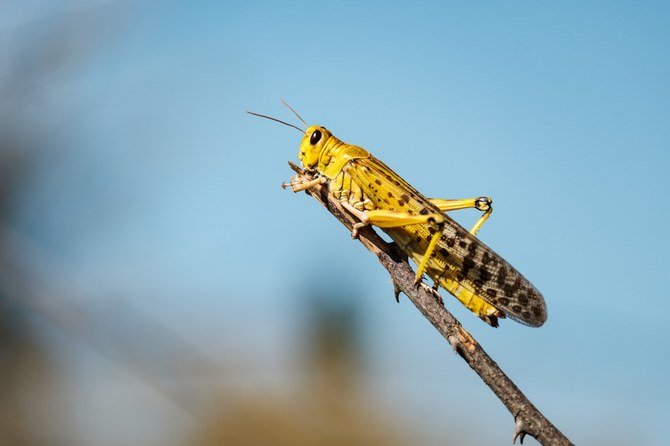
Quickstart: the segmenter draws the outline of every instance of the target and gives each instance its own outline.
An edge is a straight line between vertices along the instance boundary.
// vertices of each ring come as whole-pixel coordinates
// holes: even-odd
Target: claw
[[[433,295],[435,294],[435,292],[432,287],[419,280],[420,281],[415,282],[418,286],[423,288],[424,290]]]
[[[430,286],[424,283],[419,281],[414,283],[418,286],[421,287],[430,294],[434,296],[440,305],[444,306],[444,303],[442,297],[437,291],[437,290]]]
[[[355,223],[352,228],[352,232],[351,233],[352,239],[357,239],[359,234],[359,229],[367,225],[363,223]]]
[[[301,179],[300,175],[297,175],[293,177],[287,182],[282,182],[281,185],[282,189],[285,189],[290,188],[295,191],[295,187],[305,182],[305,181]]]
[[[423,281],[423,274],[420,275],[416,274],[415,277],[414,281],[414,285],[418,286],[419,284],[423,284],[422,279]]]

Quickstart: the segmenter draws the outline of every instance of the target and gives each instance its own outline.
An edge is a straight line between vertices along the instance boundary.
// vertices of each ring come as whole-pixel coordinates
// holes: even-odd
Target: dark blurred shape
[[[252,395],[239,396],[235,402],[222,408],[222,413],[214,418],[195,443],[202,446],[227,445],[272,445],[276,446],[303,445],[396,445],[409,444],[409,435],[400,428],[380,401],[364,399],[363,395],[371,395],[373,392],[362,392],[363,358],[360,329],[362,316],[357,297],[343,286],[329,292],[316,286],[310,288],[302,302],[307,310],[301,322],[302,326],[295,344],[302,346],[302,356],[297,363],[305,370],[297,389],[291,390],[289,397],[282,397],[280,392],[268,393],[267,389],[261,389]],[[328,278],[324,277],[319,283],[327,283]]]
[[[362,374],[362,352],[360,327],[361,321],[361,311],[355,300],[355,296],[348,297],[347,288],[339,290],[342,294],[338,296],[324,294],[305,301],[308,310],[305,324],[305,333],[302,339],[306,344],[306,358],[311,369],[317,380],[315,384],[323,388],[323,392],[334,392],[339,395],[343,392],[353,391],[359,385],[358,381]]]
[[[35,49],[35,29],[26,24],[19,29],[1,30],[4,44],[0,44],[1,61],[5,68],[0,78],[0,229],[0,308],[0,396],[0,445],[36,445],[44,442],[43,427],[35,429],[35,422],[46,417],[50,406],[54,404],[53,393],[56,376],[53,363],[40,343],[39,334],[31,326],[32,313],[7,294],[8,281],[30,281],[31,278],[17,274],[13,267],[17,255],[7,238],[5,226],[14,222],[16,201],[21,189],[29,180],[35,160],[40,150],[38,131],[31,131],[31,123],[26,121],[25,114],[30,105],[30,86],[47,83],[52,70],[45,62],[44,57],[54,63],[61,55],[52,52],[49,45],[45,45],[36,53],[29,48]],[[47,41],[53,44],[60,41],[56,36],[45,36]],[[59,444],[59,438],[52,438],[55,444]],[[13,55],[8,43],[12,43]]]
[[[37,340],[35,334],[29,327],[25,311],[5,298],[4,294],[0,290],[0,396],[0,445],[40,445],[40,438],[36,436],[31,424],[35,421],[35,411],[42,411],[46,408],[35,398],[39,395],[46,399],[49,389],[53,384],[52,364]]]

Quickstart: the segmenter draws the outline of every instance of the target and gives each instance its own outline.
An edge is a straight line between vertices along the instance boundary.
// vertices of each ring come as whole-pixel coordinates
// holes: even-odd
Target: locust
[[[322,125],[308,125],[287,103],[281,100],[307,128],[303,130],[294,125],[266,115],[248,112],[253,115],[273,120],[294,128],[303,134],[299,146],[298,157],[305,172],[311,174],[309,181],[297,175],[288,184],[294,192],[304,191],[319,185],[326,186],[328,191],[357,222],[353,226],[352,237],[356,238],[361,227],[372,225],[382,229],[416,265],[415,283],[420,284],[425,274],[433,281],[433,288],[442,287],[487,324],[497,328],[499,320],[506,317],[529,326],[539,327],[546,321],[547,311],[543,296],[526,278],[504,259],[475,236],[493,211],[492,199],[485,196],[463,199],[428,198],[418,191],[393,170],[362,147],[344,143]],[[471,207],[483,213],[471,229],[467,230],[446,213]]]

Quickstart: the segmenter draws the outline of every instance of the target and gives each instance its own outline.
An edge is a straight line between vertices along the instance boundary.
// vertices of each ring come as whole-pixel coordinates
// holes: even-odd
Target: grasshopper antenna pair
[[[294,128],[301,133],[305,132],[295,125],[286,122],[276,118],[261,114],[249,111],[246,112],[250,114],[259,117],[271,120],[285,125]],[[309,127],[305,121],[284,99],[280,99],[283,104],[304,124],[306,128]]]

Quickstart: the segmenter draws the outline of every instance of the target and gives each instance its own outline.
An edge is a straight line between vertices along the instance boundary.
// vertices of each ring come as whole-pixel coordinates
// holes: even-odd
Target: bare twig
[[[525,435],[531,435],[544,445],[571,445],[572,443],[537,409],[482,348],[478,342],[463,328],[458,320],[445,308],[439,295],[427,286],[417,286],[414,282],[415,275],[406,258],[393,244],[386,243],[370,226],[360,229],[358,239],[367,249],[377,255],[380,262],[388,271],[393,281],[396,294],[403,292],[452,346],[455,350],[491,389],[511,413],[515,421],[515,429],[513,435],[513,443],[518,436],[522,444]],[[338,201],[327,192],[327,186],[317,185],[305,191],[323,205],[342,223],[350,230],[356,221],[343,209]],[[290,166],[300,177],[298,181],[307,181],[312,178],[299,167],[289,161]]]

